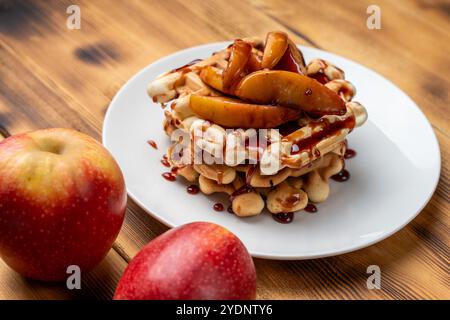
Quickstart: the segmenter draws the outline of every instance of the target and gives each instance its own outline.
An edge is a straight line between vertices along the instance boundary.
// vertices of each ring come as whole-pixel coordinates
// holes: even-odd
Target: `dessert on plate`
[[[230,211],[241,217],[259,215],[264,208],[286,223],[292,220],[292,213],[326,200],[330,193],[329,180],[332,176],[345,179],[344,159],[347,149],[346,136],[366,121],[368,113],[361,104],[352,100],[356,92],[355,88],[344,76],[344,71],[324,60],[315,59],[306,64],[302,53],[285,32],[269,32],[264,42],[257,38],[237,39],[229,46],[205,59],[192,61],[186,65],[162,74],[149,84],[148,93],[154,102],[160,103],[164,109],[164,130],[171,138],[172,144],[167,151],[165,158],[172,168],[172,174],[181,176],[198,185],[203,194],[224,193],[230,195]]]

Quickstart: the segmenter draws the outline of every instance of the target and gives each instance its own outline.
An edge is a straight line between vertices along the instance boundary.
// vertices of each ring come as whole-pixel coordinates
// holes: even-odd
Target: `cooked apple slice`
[[[288,48],[282,57],[277,64],[273,69],[280,70],[284,70],[294,72],[301,74],[306,74],[306,70],[304,58],[301,52],[292,40],[288,39]]]
[[[217,97],[203,96],[192,94],[190,98],[190,107],[194,113],[201,118],[226,127],[235,128],[274,128],[286,122],[297,119],[300,115],[300,110],[277,106],[248,104],[240,100],[224,97]]]
[[[282,32],[269,32],[267,35],[266,42],[262,59],[261,67],[264,68],[272,69],[280,60],[282,58],[288,47],[288,37],[286,33]]]
[[[285,106],[296,108],[317,115],[332,114],[341,115],[345,114],[346,110],[344,101],[334,92],[315,80],[306,76],[287,71],[277,70],[262,70],[251,73],[240,82],[235,91],[235,95],[244,100],[262,104],[269,104]]]
[[[215,89],[219,91],[224,92],[223,85],[223,71],[218,68],[209,65],[205,67],[204,67],[200,73],[200,77],[203,82]]]
[[[237,38],[231,48],[231,52],[229,61],[226,69],[223,74],[223,88],[228,89],[239,82],[242,79],[245,68],[252,51],[252,45],[249,43]]]

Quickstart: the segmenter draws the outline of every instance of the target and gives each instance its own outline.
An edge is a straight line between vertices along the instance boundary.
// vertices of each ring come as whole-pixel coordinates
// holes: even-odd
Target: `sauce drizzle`
[[[158,147],[155,141],[153,140],[148,140],[147,143],[153,148],[157,150],[158,148]]]
[[[187,191],[188,193],[193,195],[198,194],[200,190],[198,186],[196,185],[191,185],[187,187]]]
[[[312,213],[316,213],[318,210],[315,204],[311,203],[308,203],[306,207],[303,209],[307,212]]]
[[[255,174],[256,170],[256,165],[251,165],[247,171],[246,174],[246,184],[249,185],[254,174]]]
[[[253,191],[253,189],[251,185],[246,184],[244,185],[235,191],[231,194],[230,199],[231,203],[237,196],[244,194],[249,193]]]
[[[307,151],[311,152],[313,148],[317,143],[343,129],[350,129],[350,131],[354,128],[355,124],[355,119],[352,115],[342,120],[337,120],[332,123],[329,119],[323,118],[311,122],[310,124],[313,128],[313,129],[320,126],[321,130],[313,132],[309,137],[300,139],[299,141],[295,141],[295,136],[290,135],[285,138],[287,141],[294,140],[290,150],[292,155],[298,154],[302,152]]]
[[[344,156],[345,159],[349,159],[354,158],[357,154],[357,152],[355,150],[351,149],[346,149]]]
[[[170,164],[168,160],[167,155],[164,155],[161,160],[162,165],[166,167],[170,167]]]
[[[325,84],[330,81],[326,75],[322,72],[317,72],[317,73],[309,75],[308,76],[315,79],[317,81],[321,83],[321,84]]]
[[[189,67],[203,60],[199,59],[195,59],[184,65],[175,69],[174,69],[169,72],[172,73],[180,71],[187,72],[191,71]]]

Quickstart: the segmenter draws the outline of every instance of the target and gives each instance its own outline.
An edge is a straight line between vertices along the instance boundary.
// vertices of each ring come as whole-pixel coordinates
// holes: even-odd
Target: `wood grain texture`
[[[256,35],[263,36],[268,30],[286,30],[298,43],[321,48],[347,57],[373,69],[394,82],[418,103],[432,124],[438,138],[442,154],[442,175],[436,192],[421,214],[409,225],[391,237],[371,247],[336,257],[305,261],[271,261],[255,259],[258,275],[258,298],[263,299],[423,299],[450,299],[449,267],[450,175],[450,119],[448,90],[450,83],[450,66],[449,1],[430,0],[376,1],[382,11],[382,30],[367,30],[366,25],[366,8],[373,1],[288,1],[238,0],[215,1],[115,1],[113,6],[108,0],[78,1],[82,12],[82,30],[68,30],[65,26],[67,16],[66,9],[73,1],[14,1],[9,8],[0,8],[0,136],[48,127],[67,127],[74,128],[100,139],[103,116],[111,99],[120,87],[138,70],[159,58],[184,48],[204,43]],[[0,299],[110,299],[120,275],[127,263],[144,244],[168,229],[129,200],[125,225],[113,248],[101,265],[83,277],[82,291],[68,291],[63,284],[45,284],[23,279],[0,261]],[[380,265],[382,272],[382,290],[366,289],[366,267],[372,264]]]

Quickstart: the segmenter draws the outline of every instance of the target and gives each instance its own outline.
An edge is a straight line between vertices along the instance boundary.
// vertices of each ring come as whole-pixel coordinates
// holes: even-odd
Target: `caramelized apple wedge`
[[[260,104],[266,104],[278,105],[296,108],[312,114],[321,115],[330,114],[341,115],[345,114],[346,110],[344,101],[334,92],[315,80],[306,76],[291,72],[278,70],[262,70],[250,74],[243,79],[236,88],[235,95],[244,100]]]
[[[200,75],[201,80],[208,85],[213,88],[221,92],[224,92],[223,85],[223,72],[221,69],[208,65],[201,70]]]
[[[282,70],[294,72],[301,74],[306,74],[306,66],[304,58],[302,53],[295,44],[292,40],[288,39],[288,48],[282,57],[277,64],[273,69],[278,70]]]
[[[266,68],[271,69],[278,63],[285,53],[288,47],[288,37],[286,33],[282,32],[269,32],[267,35],[266,42],[262,59],[261,67],[264,69]]]
[[[252,45],[249,43],[237,38],[231,48],[231,52],[229,61],[227,67],[223,73],[223,88],[228,89],[240,81],[245,74],[243,74],[245,70],[247,63],[252,52]]]
[[[217,97],[203,96],[192,94],[190,98],[190,107],[195,114],[201,118],[226,127],[235,128],[274,128],[286,122],[297,119],[300,115],[300,110],[277,106],[248,104],[240,100],[224,97]]]

